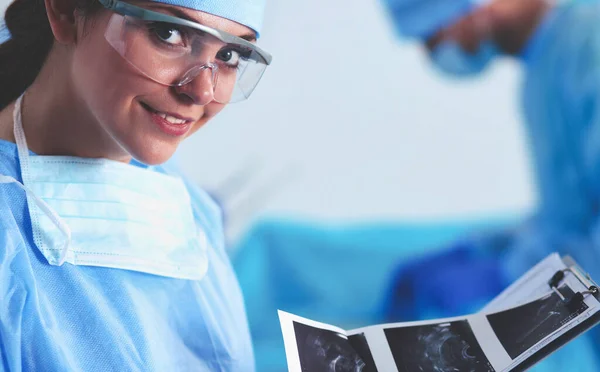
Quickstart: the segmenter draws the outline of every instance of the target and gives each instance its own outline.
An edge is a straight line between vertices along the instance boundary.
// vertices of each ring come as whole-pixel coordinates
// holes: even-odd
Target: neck
[[[24,96],[22,107],[22,122],[26,136],[29,149],[39,155],[50,155],[71,156],[87,158],[105,158],[129,163],[132,157],[102,128],[97,119],[93,117],[84,100],[72,82],[72,77],[67,53],[55,45],[42,69],[34,82],[27,90]],[[3,125],[9,124],[10,128],[2,128],[3,137],[14,141],[13,123],[11,114],[11,121],[3,121]],[[13,104],[6,109],[12,113]]]

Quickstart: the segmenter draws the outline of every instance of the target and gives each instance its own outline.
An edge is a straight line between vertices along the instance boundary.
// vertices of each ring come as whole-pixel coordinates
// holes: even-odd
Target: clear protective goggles
[[[247,99],[254,90],[272,59],[271,55],[247,40],[207,26],[116,0],[99,0],[106,8],[114,12],[109,21],[105,34],[106,40],[120,55],[145,76],[161,84],[169,86],[183,86],[197,79],[212,83],[213,99],[220,103],[238,102]]]

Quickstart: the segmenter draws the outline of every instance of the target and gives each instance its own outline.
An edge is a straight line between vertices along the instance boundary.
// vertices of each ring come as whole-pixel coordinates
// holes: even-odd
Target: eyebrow
[[[195,19],[184,12],[176,8],[168,6],[164,6],[157,4],[157,8],[163,9],[171,13],[175,16],[192,22],[202,24]],[[256,41],[256,35],[252,33],[236,36],[247,41],[252,42]]]

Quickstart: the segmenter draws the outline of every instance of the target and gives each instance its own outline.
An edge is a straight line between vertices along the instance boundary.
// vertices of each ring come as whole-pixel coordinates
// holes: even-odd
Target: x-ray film
[[[555,253],[538,264],[503,292],[479,313],[467,316],[426,321],[378,325],[348,331],[281,311],[279,315],[283,334],[289,372],[410,372],[414,371],[431,372],[461,371],[468,372],[499,372],[524,370],[600,321],[600,304],[596,287],[588,276],[586,280],[573,266],[569,266]],[[549,279],[557,276],[559,280],[555,282]]]

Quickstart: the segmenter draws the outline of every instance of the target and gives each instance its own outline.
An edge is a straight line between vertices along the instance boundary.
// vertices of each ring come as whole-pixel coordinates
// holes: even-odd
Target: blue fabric
[[[525,77],[523,88],[523,103],[524,121],[528,135],[539,197],[538,213],[519,230],[518,248],[513,250],[515,256],[507,262],[513,275],[517,275],[552,250],[573,255],[579,262],[585,262],[594,277],[600,278],[600,243],[598,239],[600,202],[600,4],[596,2],[579,2],[556,8],[550,13],[527,49],[524,57]]]
[[[393,279],[393,286],[386,291],[390,296],[389,303],[384,307],[387,314],[387,321],[392,322],[402,320],[431,319],[454,316],[459,316],[479,311],[483,307],[510,284],[501,268],[499,253],[493,249],[478,250],[467,241],[442,252],[402,262]],[[505,244],[501,240],[498,245]]]
[[[150,0],[157,2],[184,7],[208,13],[237,22],[250,28],[256,32],[258,37],[262,28],[264,12],[266,4],[266,0]]]
[[[14,184],[0,185],[0,307],[0,371],[7,371],[156,371],[254,371],[254,362],[241,293],[223,246],[221,219],[218,209],[204,192],[186,183],[191,196],[196,223],[204,228],[212,245],[208,252],[209,268],[206,277],[200,281],[175,279],[119,269],[66,265],[58,267],[49,265],[34,245],[24,192]],[[0,140],[0,173],[21,180],[16,145]],[[160,170],[170,174],[177,172],[167,165]]]
[[[258,38],[263,25],[264,13],[266,5],[266,0],[229,0],[225,1],[221,0],[150,0],[153,1],[188,8],[208,13],[237,22],[250,28],[256,32]],[[3,17],[0,17],[0,44],[10,39],[11,36],[9,31],[5,26]]]
[[[382,0],[393,25],[399,37],[425,39],[431,36],[441,29],[445,28],[457,20],[473,11],[477,7],[490,1],[491,0]]]
[[[3,18],[0,18],[0,44],[1,44],[7,41],[11,38],[11,36],[10,32],[6,26],[6,25]]]
[[[329,225],[293,219],[264,220],[253,227],[235,249],[234,266],[247,301],[247,309],[257,360],[257,371],[272,372],[286,370],[285,355],[277,313],[277,308],[282,310],[349,329],[384,322],[381,306],[386,297],[390,282],[398,263],[424,254],[444,245],[471,231],[505,225],[512,218],[506,217],[495,221],[483,222],[458,221],[423,224],[413,223],[365,223]]]

